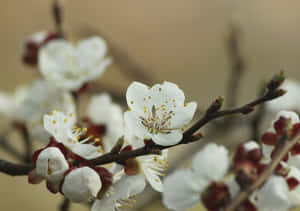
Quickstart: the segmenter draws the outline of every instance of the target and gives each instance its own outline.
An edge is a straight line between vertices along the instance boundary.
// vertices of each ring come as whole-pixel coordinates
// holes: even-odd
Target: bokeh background
[[[96,33],[100,33],[113,44],[128,54],[132,62],[141,68],[144,75],[149,75],[158,82],[166,80],[177,83],[185,92],[188,99],[196,100],[200,108],[205,108],[216,96],[225,95],[231,68],[225,42],[232,22],[238,25],[242,33],[240,38],[241,51],[245,61],[245,72],[241,81],[241,86],[238,90],[239,103],[247,102],[258,94],[258,88],[263,80],[270,77],[281,69],[285,69],[288,77],[296,79],[300,79],[299,67],[300,45],[299,39],[300,35],[300,2],[295,0],[257,0],[239,1],[229,0],[225,1],[217,0],[150,0],[146,1],[136,0],[109,1],[101,0],[64,0],[64,29],[67,35],[73,39]],[[0,89],[4,91],[13,91],[16,85],[30,83],[39,75],[37,70],[23,65],[21,59],[23,39],[37,30],[54,30],[54,25],[50,10],[52,1],[48,0],[0,0],[0,56],[1,60]],[[61,200],[60,196],[51,194],[41,185],[28,185],[25,177],[11,177],[0,174],[0,210],[14,210],[49,211],[55,210]],[[118,93],[124,94],[129,83],[136,79],[119,64],[113,64],[99,81],[100,86],[109,87]],[[139,197],[135,210],[166,210],[161,207],[160,196],[149,190]],[[172,168],[185,164],[184,160],[188,157],[190,149],[199,145],[193,145],[176,149],[172,149],[170,161]],[[220,137],[216,140],[204,140],[218,142],[227,145],[246,140],[246,133],[241,132],[232,136]],[[89,210],[86,206],[72,204],[72,210]],[[0,149],[0,156],[13,161],[14,159]],[[8,124],[5,120],[1,118],[4,132]],[[201,210],[199,206],[193,210]]]

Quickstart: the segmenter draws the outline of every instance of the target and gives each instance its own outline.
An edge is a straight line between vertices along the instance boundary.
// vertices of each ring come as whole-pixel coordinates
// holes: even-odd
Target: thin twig
[[[70,200],[66,198],[64,198],[59,207],[59,210],[62,211],[68,211],[70,208]]]
[[[266,168],[257,180],[250,186],[244,190],[241,190],[229,203],[225,208],[224,211],[235,211],[253,192],[262,186],[265,182],[273,173],[276,168],[280,162],[289,151],[300,139],[300,135],[297,135],[294,139],[290,140],[285,140],[282,146],[277,149],[279,149],[274,156],[274,157],[271,163]]]
[[[238,93],[238,88],[240,84],[240,80],[245,68],[243,58],[240,51],[239,40],[240,34],[240,30],[237,25],[235,25],[231,24],[230,33],[227,42],[227,47],[230,61],[232,66],[231,69],[231,74],[229,78],[228,88],[227,95],[227,105],[228,107],[232,107],[236,106]]]
[[[270,83],[271,85],[265,95],[247,104],[240,107],[234,109],[220,110],[223,100],[218,99],[209,107],[203,117],[187,130],[183,134],[183,138],[178,144],[169,146],[162,146],[152,143],[153,144],[148,144],[141,148],[135,150],[123,152],[119,154],[113,153],[108,153],[96,158],[89,161],[94,165],[101,165],[111,163],[111,162],[124,163],[127,159],[145,155],[152,154],[160,153],[161,150],[177,146],[183,144],[187,144],[198,140],[203,136],[200,134],[194,134],[202,127],[209,122],[215,119],[235,114],[247,114],[253,111],[257,105],[276,98],[280,96],[285,93],[282,89],[277,89],[282,82],[283,75],[275,77]],[[0,173],[1,171],[5,172],[10,170],[8,169],[3,169],[3,166],[0,166]],[[13,164],[13,168],[17,166],[16,164]],[[9,168],[11,166],[7,165],[5,166]],[[24,171],[26,175],[29,172]],[[21,169],[25,167],[21,165]],[[280,81],[277,81],[279,77]]]
[[[25,146],[25,153],[24,162],[27,163],[31,163],[32,161],[32,156],[33,152],[31,151],[33,150],[32,141],[30,138],[29,132],[28,132],[27,128],[25,128],[20,132],[22,132],[24,144]]]
[[[53,14],[54,22],[56,27],[56,31],[61,37],[65,37],[64,36],[62,28],[62,9],[60,3],[59,5],[59,0],[53,0],[52,12]]]
[[[187,144],[198,140],[202,137],[193,135],[207,123],[217,118],[235,114],[247,114],[253,111],[256,106],[262,103],[273,99],[279,97],[278,93],[280,90],[272,91],[268,91],[264,96],[249,103],[243,106],[233,109],[224,110],[212,112],[210,112],[214,105],[214,104],[209,108],[203,117],[187,130],[184,132],[182,140],[178,144],[170,146],[162,146],[154,144],[149,146],[147,145],[141,148],[135,150],[129,151],[124,152],[119,154],[115,154],[109,153],[99,157],[90,161],[95,165],[101,165],[113,162],[121,163],[128,159],[149,154],[153,154],[161,150],[183,144]]]

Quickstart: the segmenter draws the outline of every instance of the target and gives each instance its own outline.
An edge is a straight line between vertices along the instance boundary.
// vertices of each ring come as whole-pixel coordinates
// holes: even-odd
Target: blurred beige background
[[[106,37],[122,48],[127,50],[133,60],[159,81],[168,80],[179,84],[189,99],[197,100],[199,107],[205,107],[217,96],[225,94],[230,67],[224,42],[228,29],[229,23],[233,20],[240,25],[243,32],[242,41],[242,52],[246,61],[246,72],[242,80],[242,87],[238,91],[241,103],[253,98],[257,93],[257,87],[263,79],[268,78],[281,69],[285,69],[288,77],[300,79],[299,69],[300,43],[300,2],[295,0],[259,0],[237,1],[229,0],[225,1],[217,0],[213,1],[205,0],[150,0],[146,1],[136,0],[109,1],[99,0],[65,0],[65,20],[64,27],[67,34],[74,37],[85,33],[84,29],[93,28],[104,33]],[[50,12],[51,0],[0,0],[0,30],[1,34],[0,45],[1,70],[0,75],[0,89],[7,91],[12,90],[17,84],[28,83],[38,76],[38,72],[32,68],[26,67],[21,63],[22,42],[26,36],[44,29],[54,30],[53,21]],[[51,211],[56,209],[61,197],[51,194],[41,185],[34,186],[26,184],[26,177],[9,177],[5,175],[0,175],[0,210],[12,210]],[[124,76],[120,67],[113,65],[99,81],[103,84],[111,86],[124,93],[131,80]],[[87,210],[84,206],[72,205],[73,210]],[[0,150],[0,156],[11,160],[13,159]],[[156,204],[145,210],[161,210]]]

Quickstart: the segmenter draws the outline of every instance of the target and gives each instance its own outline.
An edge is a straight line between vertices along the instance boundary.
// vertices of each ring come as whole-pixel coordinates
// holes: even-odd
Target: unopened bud
[[[91,168],[87,167],[80,167],[82,168],[77,168],[69,172],[65,177],[62,185],[61,190],[65,197],[72,201],[73,202],[87,202],[96,197],[102,186],[102,183],[100,177],[96,171]]]
[[[275,75],[272,79],[267,85],[268,89],[270,90],[274,90],[278,88],[284,81],[285,80],[285,76],[283,71],[281,71],[280,74]]]
[[[212,105],[208,108],[207,113],[214,113],[218,111],[222,107],[224,100],[224,98],[220,96],[211,104]]]
[[[69,169],[69,165],[63,154],[58,148],[54,147],[49,147],[40,152],[40,153],[37,158],[36,163],[36,174],[42,177],[55,184],[59,183],[63,178],[65,172]]]

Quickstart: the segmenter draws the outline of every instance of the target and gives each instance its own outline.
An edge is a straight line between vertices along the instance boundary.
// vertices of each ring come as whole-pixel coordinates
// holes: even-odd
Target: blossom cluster
[[[193,117],[197,106],[195,102],[186,103],[184,93],[176,84],[166,81],[161,84],[156,84],[151,87],[139,82],[132,82],[128,88],[126,95],[128,110],[123,113],[121,106],[113,102],[111,96],[107,93],[101,93],[92,95],[82,116],[78,112],[78,100],[80,95],[84,94],[87,86],[100,77],[112,62],[112,58],[106,56],[108,50],[106,42],[101,38],[96,36],[84,39],[76,43],[72,43],[56,33],[40,32],[28,37],[24,46],[23,62],[38,69],[41,77],[29,85],[18,88],[14,94],[0,93],[0,112],[8,118],[12,123],[28,133],[30,139],[41,141],[46,146],[35,151],[32,157],[34,168],[28,175],[28,182],[32,184],[38,184],[45,180],[47,189],[52,193],[60,193],[73,202],[93,202],[92,210],[113,210],[125,207],[130,207],[135,201],[134,197],[145,189],[147,181],[157,192],[163,192],[161,177],[165,175],[168,165],[167,157],[168,149],[152,154],[130,158],[105,167],[94,165],[92,160],[108,154],[119,154],[132,151],[150,145],[155,145],[164,147],[174,145],[181,141],[184,131]]]
[[[270,128],[262,136],[260,141],[258,142],[252,140],[239,145],[235,152],[231,163],[228,151],[225,147],[214,144],[209,144],[196,154],[193,160],[190,168],[176,171],[164,179],[163,203],[171,210],[184,210],[195,205],[201,201],[208,210],[220,210],[225,207],[230,200],[237,195],[240,191],[249,186],[259,179],[261,175],[271,162],[278,151],[282,146],[282,141],[286,138],[292,139],[299,133],[300,127],[299,117],[297,113],[290,111],[281,111],[277,115]],[[241,204],[239,208],[245,210],[262,210],[266,211],[277,210],[285,211],[294,208],[300,205],[300,168],[299,170],[300,157],[299,142],[293,146],[277,166],[272,176],[245,201]]]
[[[147,184],[163,195],[163,203],[169,210],[185,210],[201,202],[210,211],[224,210],[240,193],[260,180],[266,169],[272,165],[284,143],[293,139],[298,135],[300,128],[300,121],[297,113],[300,103],[296,100],[300,87],[296,82],[290,80],[283,82],[284,78],[282,73],[268,84],[267,99],[259,99],[265,103],[264,121],[260,129],[263,133],[260,140],[253,140],[240,144],[232,155],[225,147],[209,142],[196,154],[188,168],[176,170],[165,178],[168,167],[168,148],[188,142],[196,137],[197,125],[202,125],[216,118],[224,100],[220,96],[207,110],[202,119],[189,128],[197,108],[197,102],[186,102],[184,92],[174,83],[166,81],[149,86],[139,82],[132,82],[126,92],[127,111],[115,103],[109,93],[95,93],[91,96],[87,95],[86,107],[82,108],[80,102],[81,96],[87,93],[89,87],[95,84],[113,62],[106,41],[97,35],[73,43],[65,37],[60,29],[58,33],[44,31],[33,34],[25,40],[22,59],[24,63],[38,70],[40,76],[30,84],[16,88],[15,93],[0,92],[0,111],[26,139],[38,141],[44,146],[32,153],[32,163],[28,178],[30,184],[46,183],[46,188],[53,194],[60,194],[73,203],[92,203],[91,211],[111,211],[132,207],[136,196],[144,191]],[[238,210],[284,211],[300,206],[300,142],[292,146],[267,179],[239,204]],[[237,113],[248,114],[260,103],[247,104],[244,110],[228,110],[230,114]],[[278,87],[283,83],[283,88],[289,91],[287,95],[272,102],[266,102],[286,93]],[[273,121],[269,118],[277,115]]]

